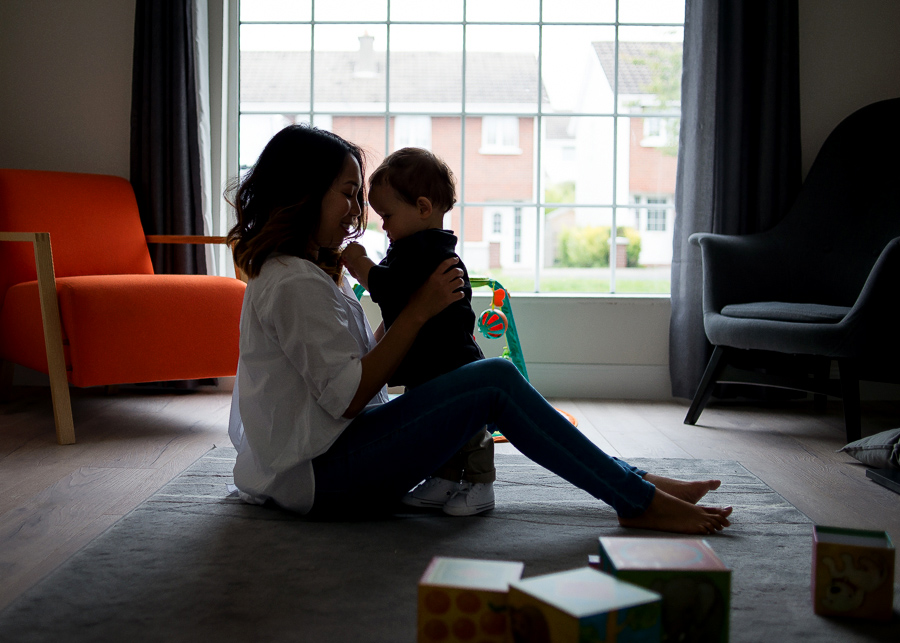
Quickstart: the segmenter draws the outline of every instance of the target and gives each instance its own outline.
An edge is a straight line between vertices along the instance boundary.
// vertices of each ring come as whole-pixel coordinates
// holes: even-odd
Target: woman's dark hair
[[[229,202],[236,209],[237,223],[227,234],[227,241],[232,248],[235,264],[250,278],[257,276],[265,260],[273,253],[281,253],[313,260],[337,281],[340,273],[339,252],[323,248],[319,257],[309,257],[309,243],[319,229],[322,199],[340,174],[349,154],[359,162],[361,176],[365,177],[364,155],[359,147],[330,132],[302,124],[286,126],[268,142],[255,164],[244,178],[227,191],[235,196]],[[362,184],[356,196],[362,213],[352,228],[349,238],[360,237],[366,226],[365,192]]]

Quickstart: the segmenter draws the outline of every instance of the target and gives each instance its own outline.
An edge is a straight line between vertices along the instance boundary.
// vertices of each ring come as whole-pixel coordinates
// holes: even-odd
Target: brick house
[[[572,130],[576,143],[576,204],[618,204],[616,225],[636,228],[641,238],[640,265],[670,265],[673,239],[677,133],[681,102],[677,97],[661,107],[659,97],[653,90],[662,82],[659,77],[673,71],[680,82],[680,58],[682,45],[678,42],[619,42],[617,121],[616,132],[608,118],[574,118]],[[614,42],[592,42],[594,54],[585,74],[585,89],[579,111],[588,113],[612,110],[616,74]],[[554,213],[559,221],[548,223],[548,240],[553,234],[552,229],[567,225],[612,225],[611,208],[584,208]],[[616,171],[612,169],[614,140],[619,148],[615,153]]]
[[[535,114],[539,93],[548,110],[546,91],[538,91],[538,65],[533,54],[467,52],[465,113],[478,114],[465,117],[465,193],[458,188],[458,201],[477,205],[455,206],[445,226],[460,234],[464,228],[464,256],[471,270],[533,265],[535,249]],[[445,159],[459,179],[463,171],[462,106],[462,59],[460,53],[391,51],[388,87],[384,52],[373,51],[373,36],[363,35],[357,52],[315,51],[315,82],[312,88],[314,123],[360,145],[366,152],[369,173],[383,159],[385,151],[407,146],[426,147]],[[245,51],[241,53],[241,167],[250,167],[269,138],[288,123],[308,121],[310,110],[310,52],[268,52]],[[369,249],[384,241],[377,228],[366,235]]]

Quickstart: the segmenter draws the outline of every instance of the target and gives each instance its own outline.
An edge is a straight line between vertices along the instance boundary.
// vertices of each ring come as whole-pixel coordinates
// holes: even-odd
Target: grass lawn
[[[610,280],[608,276],[554,275],[550,270],[541,275],[540,292],[603,293],[610,293]],[[628,276],[616,275],[616,294],[670,294],[670,279],[659,275],[657,271],[644,277],[635,274],[636,270],[630,270]],[[505,275],[500,271],[492,272],[491,276],[512,292],[534,292],[534,276]]]

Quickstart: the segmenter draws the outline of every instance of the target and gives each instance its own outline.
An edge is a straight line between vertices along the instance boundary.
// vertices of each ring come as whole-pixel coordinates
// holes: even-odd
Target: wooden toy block
[[[815,525],[813,533],[812,575],[812,600],[815,613],[821,615],[890,620],[892,616],[895,556],[895,549],[888,532],[839,528]]]
[[[660,595],[617,579],[600,571],[585,567],[578,569],[535,577],[511,583],[509,593],[509,608],[511,623],[511,641],[518,643],[654,643],[660,642]]]
[[[601,569],[617,578],[659,593],[662,597],[662,641],[698,641],[727,643],[729,637],[731,582],[731,571],[725,566],[705,540],[684,538],[600,537],[599,542]]]
[[[441,557],[434,557],[420,579],[418,591],[418,643],[440,642],[445,643],[466,642],[505,643],[509,640],[509,616],[507,608],[507,596],[510,583],[520,579],[524,566],[521,562],[482,560]]]

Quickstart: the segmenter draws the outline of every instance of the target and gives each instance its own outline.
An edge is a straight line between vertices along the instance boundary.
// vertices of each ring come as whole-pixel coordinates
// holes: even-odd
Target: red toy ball
[[[485,338],[498,338],[503,336],[507,329],[508,325],[508,321],[504,313],[499,310],[489,309],[481,313],[478,324],[479,329]]]

